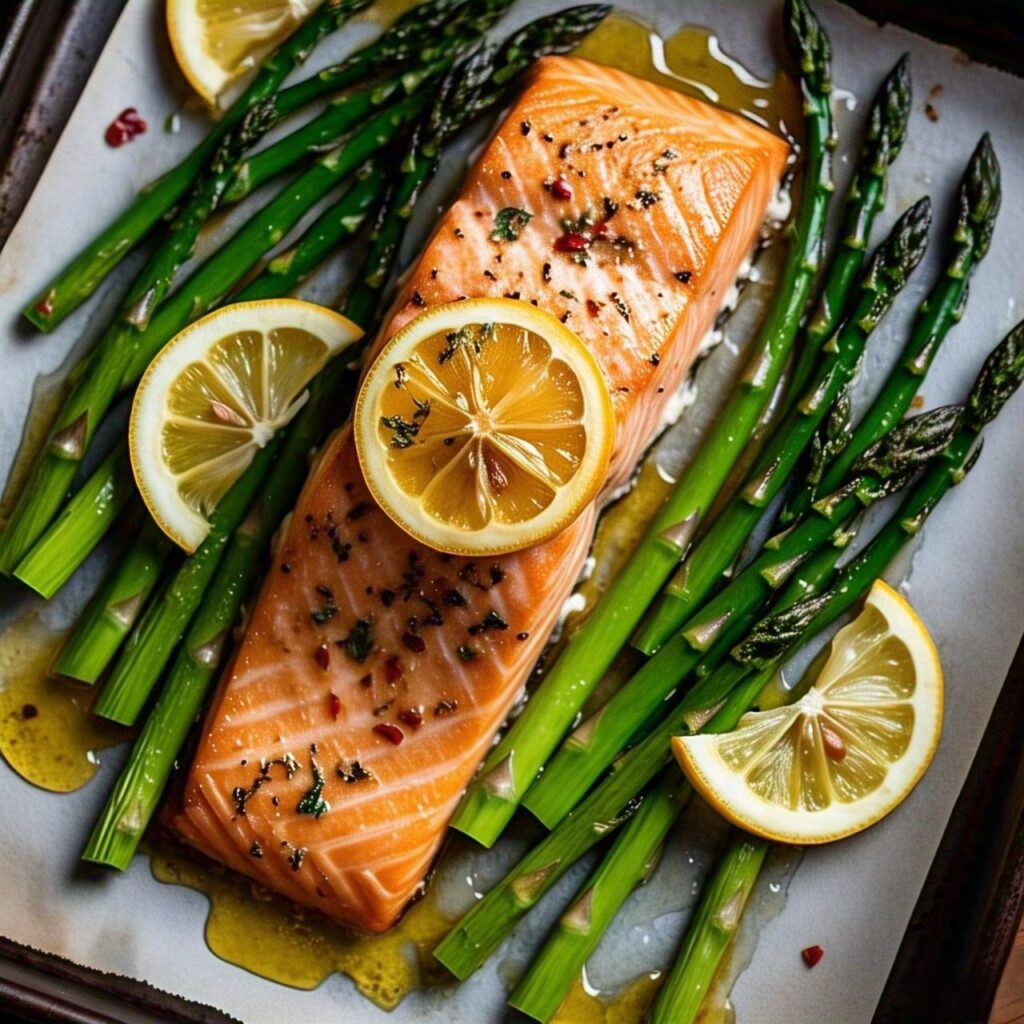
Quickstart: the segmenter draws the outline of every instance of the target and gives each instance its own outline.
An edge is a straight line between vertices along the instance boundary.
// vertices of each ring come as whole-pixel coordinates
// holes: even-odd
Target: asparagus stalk
[[[570,988],[629,894],[650,876],[658,862],[664,842],[692,795],[692,789],[679,771],[669,770],[662,773],[657,784],[620,832],[610,850],[560,917],[544,945],[509,998],[510,1005],[532,1019],[544,1022],[551,1020],[564,1000]]]
[[[240,525],[268,467],[273,463],[281,447],[279,435],[259,451],[247,470],[218,505],[211,518],[211,530],[203,544],[185,562],[146,610],[112,669],[93,708],[93,712],[101,717],[127,725],[133,724],[145,704],[163,669],[181,638],[217,568],[230,537]]]
[[[371,0],[326,0],[296,31],[265,59],[252,82],[224,114],[208,135],[186,159],[147,188],[134,203],[76,257],[22,312],[35,326],[44,331],[51,330],[84,301],[118,264],[189,189],[221,142],[251,109],[273,95],[287,76],[302,62],[325,35],[338,29],[354,14],[368,6]]]
[[[672,764],[662,769],[653,788],[618,834],[608,854],[602,860],[558,923],[510,998],[511,1005],[537,1020],[547,1021],[552,1018],[605,931],[633,889],[647,879],[656,865],[666,838],[685,807],[691,794],[689,785]],[[803,563],[779,600],[781,607],[824,588],[831,580],[840,548],[831,546],[823,549]],[[706,727],[706,731],[723,724],[729,713],[737,720],[761,694],[775,672],[752,674],[756,688],[741,685],[735,693],[746,700],[727,711],[725,707]],[[786,703],[799,699],[808,680],[804,680],[785,695]]]
[[[106,457],[92,476],[65,507],[44,536],[19,563],[13,575],[45,598],[52,597],[102,538],[136,492],[127,453],[126,443],[122,441]]]
[[[418,115],[427,97],[417,92],[373,116],[347,142],[328,153],[252,217],[155,311],[142,331],[124,323],[108,334],[81,376],[77,380],[0,538],[0,571],[9,573],[46,527],[64,498],[100,420],[120,388],[132,387],[157,352],[183,327],[223,299],[228,290],[326,194],[363,164]]]
[[[307,403],[287,432],[280,455],[244,525],[232,540],[223,561],[211,583],[154,708],[85,851],[88,859],[122,868],[127,865],[158,800],[184,736],[199,711],[218,668],[223,638],[259,575],[259,561],[253,555],[263,550],[305,475],[308,454],[337,417],[337,398],[347,372],[346,361],[335,359],[313,382]],[[411,146],[432,154],[430,168],[436,168],[440,145],[479,113],[499,103],[513,84],[514,73],[542,53],[570,47],[608,12],[608,7],[586,6],[533,22],[509,39],[496,54],[491,50],[479,51],[452,72],[444,82],[422,135]],[[390,199],[378,223],[380,230],[370,246],[344,312],[355,321],[371,326],[408,218],[412,193],[406,188],[402,205]],[[408,166],[405,177],[421,187],[430,172],[422,160]]]
[[[872,226],[877,215],[884,206],[888,167],[899,154],[904,141],[911,100],[911,91],[908,55],[904,55],[883,82],[869,115],[867,132],[856,170],[847,192],[838,248],[830,262],[826,278],[814,314],[804,329],[798,359],[789,376],[788,393],[792,404],[802,397],[825,342],[831,337],[848,311],[848,305],[863,264]],[[685,590],[691,561],[687,558],[668,584],[633,645],[649,656],[683,621],[674,607],[678,592]],[[713,508],[712,514],[717,521],[717,513]]]
[[[813,480],[792,498],[782,513],[782,522],[793,521],[812,503],[816,495],[829,493],[837,486],[855,459],[906,413],[947,332],[961,319],[966,303],[970,276],[987,253],[1001,201],[1001,190],[999,165],[987,132],[979,142],[967,166],[957,199],[957,215],[952,234],[949,259],[943,273],[921,306],[897,369],[860,422],[845,448],[825,470],[820,480]]]
[[[512,0],[426,0],[412,8],[400,17],[375,41],[352,54],[340,62],[323,69],[309,78],[280,90],[273,100],[282,117],[327,94],[336,93],[374,77],[389,68],[414,60],[428,62],[443,54],[441,48],[456,30],[461,30],[475,18],[483,19],[477,34],[482,34]]]
[[[104,811],[94,827],[81,858],[125,870],[152,815],[181,748],[200,711],[210,680],[218,665],[246,585],[263,555],[262,534],[258,518],[250,516],[234,534],[231,546],[222,563],[218,577],[228,584],[210,591],[190,629],[186,644],[181,648],[168,681],[135,741],[128,761],[109,796]]]
[[[670,582],[646,627],[634,642],[640,651],[650,656],[679,629],[729,571],[744,544],[770,504],[775,500],[829,411],[856,372],[867,340],[922,258],[931,221],[931,202],[925,197],[904,214],[876,252],[859,284],[860,298],[843,324],[826,344],[813,382],[798,399],[761,453],[741,487],[694,549],[690,551],[677,576]]]
[[[126,551],[117,561],[117,569],[108,575],[56,658],[51,670],[56,674],[92,684],[99,678],[138,619],[170,556],[173,545],[141,508],[142,524],[133,537]]]
[[[492,752],[458,808],[451,825],[486,846],[491,845],[512,816],[523,795],[638,622],[653,597],[684,554],[693,531],[744,448],[779,380],[805,305],[819,257],[823,227],[831,190],[829,150],[832,142],[828,40],[805,0],[786,0],[786,23],[788,46],[800,65],[807,121],[805,185],[782,281],[760,338],[740,384],[702,448],[667,499],[633,557],[574,636],[524,710]]]
[[[909,536],[913,535],[941,497],[967,473],[980,451],[978,437],[985,424],[993,418],[1024,379],[1024,321],[991,353],[969,396],[963,427],[897,514],[859,558],[841,573],[840,581],[820,598],[810,596],[767,619],[737,651],[737,657],[761,666],[760,672],[748,675],[747,681],[734,689],[703,731],[729,732],[788,653],[839,617],[873,582],[872,570],[885,564]],[[743,856],[743,845],[763,842],[737,833],[687,934],[679,959],[655,1004],[652,1023],[686,1024],[694,1020],[727,945],[729,936],[738,928],[746,899],[741,895],[738,908],[730,904],[729,892],[751,891],[763,859]],[[724,917],[732,927],[726,935],[720,924]],[[729,880],[728,886],[718,884],[719,879]]]
[[[525,914],[533,908],[579,857],[626,821],[642,799],[643,790],[671,759],[670,738],[688,727],[682,705],[671,710],[640,743],[618,760],[612,772],[584,800],[465,915],[435,949],[434,956],[461,980],[469,976],[492,954]],[[917,434],[923,448],[914,450],[914,436],[905,437],[898,457],[906,475],[924,459],[935,454],[938,443],[933,432],[918,430]],[[729,662],[742,670],[730,687],[730,691],[752,671],[752,665],[732,658]],[[945,412],[942,418],[947,430],[944,440],[951,445],[956,420]],[[706,678],[720,674],[720,668]]]
[[[760,554],[732,582],[706,604],[610,700],[571,735],[538,782],[528,808],[549,828],[560,822],[619,753],[691,677],[698,679],[697,689],[706,684],[707,673],[716,668],[753,623],[760,608],[811,554],[824,545],[842,545],[849,537],[845,526],[860,510],[901,488],[907,481],[907,459],[914,468],[947,439],[945,420],[930,417],[902,424],[883,439],[853,467],[858,473],[834,498],[788,532],[770,540]]]
[[[884,206],[888,168],[898,155],[904,142],[912,98],[908,55],[904,54],[892,69],[880,88],[869,114],[866,136],[854,175],[847,192],[837,251],[833,255],[817,306],[803,333],[803,343],[796,366],[792,370],[789,383],[790,393],[795,397],[802,394],[822,347],[831,336],[846,312],[849,299],[862,268],[874,219]]]
[[[334,100],[321,114],[270,146],[241,162],[224,198],[226,203],[238,202],[272,178],[293,167],[313,153],[335,145],[352,126],[402,93],[409,95],[446,72],[457,52],[417,67],[353,95],[345,95]],[[355,107],[361,108],[360,115],[353,119],[352,112]]]
[[[733,939],[769,846],[768,841],[736,831],[727,850],[719,862],[712,880],[689,927],[679,958],[659,994],[649,1018],[651,1024],[685,1024],[695,1021],[722,957]]]
[[[417,30],[405,36],[402,45],[407,60],[416,61],[413,68],[367,91],[367,97],[378,105],[400,90],[411,92],[448,69],[461,52],[490,28],[510,4],[512,0],[480,0],[454,5],[448,0],[431,5],[441,17],[433,18],[430,35],[417,21]],[[242,164],[225,197],[228,202],[238,201],[272,177],[292,166],[316,148],[337,141],[348,127],[337,115],[336,105],[346,103],[343,96],[327,107],[325,111],[292,134],[250,158]],[[289,105],[308,88],[305,82],[281,93],[282,103]],[[319,89],[325,81],[336,79],[336,69],[328,68],[317,76],[315,83]],[[366,65],[362,74],[368,76],[377,70],[371,65]],[[349,68],[343,77],[349,77],[354,72]]]

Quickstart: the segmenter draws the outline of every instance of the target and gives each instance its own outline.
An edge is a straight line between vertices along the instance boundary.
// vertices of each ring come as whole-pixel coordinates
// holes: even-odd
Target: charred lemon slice
[[[605,477],[613,443],[614,416],[603,372],[581,340],[555,318],[527,303],[506,299],[476,299],[435,307],[415,318],[390,340],[373,363],[360,390],[355,413],[355,438],[362,470],[376,501],[403,530],[437,550],[466,555],[495,554],[525,548],[562,531],[592,502]]]
[[[129,449],[135,479],[144,501],[157,524],[181,548],[193,552],[210,531],[209,515],[263,446],[299,411],[307,396],[306,386],[328,361],[363,335],[353,322],[329,309],[299,300],[279,299],[230,305],[201,318],[174,337],[150,363],[135,394],[129,425]]]
[[[829,656],[812,688],[796,704],[745,715],[731,733],[675,737],[672,749],[692,786],[720,813],[741,828],[772,840],[802,844],[824,843],[859,832],[884,817],[906,798],[932,761],[940,737],[943,705],[943,679],[938,653],[924,625],[904,598],[881,580],[875,584],[860,615],[834,637]]]

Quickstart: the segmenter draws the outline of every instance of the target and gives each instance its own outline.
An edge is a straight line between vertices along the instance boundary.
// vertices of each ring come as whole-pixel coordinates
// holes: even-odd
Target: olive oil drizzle
[[[61,634],[48,628],[33,611],[9,625],[0,637],[0,753],[15,772],[37,787],[55,792],[70,792],[86,784],[99,768],[98,751],[125,741],[131,735],[129,730],[94,717],[89,712],[95,694],[91,688],[48,675],[49,666],[63,639]]]

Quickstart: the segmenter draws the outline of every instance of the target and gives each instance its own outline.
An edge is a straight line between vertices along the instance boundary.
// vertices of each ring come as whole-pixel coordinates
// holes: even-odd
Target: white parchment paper
[[[861,836],[805,855],[782,912],[766,925],[752,963],[732,993],[740,1024],[863,1024],[870,1019],[926,872],[1020,637],[1024,604],[1024,397],[1018,396],[986,434],[985,452],[964,486],[949,496],[929,522],[914,557],[893,568],[892,580],[910,574],[909,595],[939,643],[947,678],[947,718],[942,744],[930,772],[899,811]],[[141,979],[251,1022],[487,1021],[503,1018],[502,954],[455,992],[414,994],[389,1016],[359,997],[346,977],[334,976],[313,992],[300,992],[257,978],[213,957],[202,940],[207,901],[197,893],[153,882],[145,857],[120,877],[81,870],[77,856],[122,757],[112,750],[94,781],[72,797],[34,790],[3,765],[0,840],[3,871],[0,929],[9,938],[95,968]],[[0,478],[12,461],[36,376],[57,370],[75,344],[101,328],[126,280],[122,273],[52,335],[37,335],[18,322],[18,310],[55,271],[128,203],[134,192],[185,153],[205,129],[201,117],[184,113],[180,134],[165,134],[160,127],[186,96],[164,46],[160,0],[130,0],[28,207],[0,259]],[[936,202],[937,226],[945,223],[959,175],[982,130],[990,130],[1002,164],[1004,201],[990,254],[973,281],[966,317],[947,339],[923,390],[927,406],[961,399],[987,351],[1023,314],[1024,81],[968,62],[960,54],[898,29],[877,27],[830,0],[814,2],[833,40],[838,127],[848,135],[860,122],[877,83],[903,50],[912,53],[915,99],[907,145],[892,173],[889,204],[875,233],[879,236],[905,207],[927,191]],[[778,3],[745,0],[624,1],[666,36],[688,23],[710,26],[719,36],[724,49],[767,78],[780,60]],[[648,963],[638,927],[657,910],[649,892],[637,894],[592,963],[591,982],[612,987]],[[910,317],[937,270],[940,246],[936,244],[872,342],[866,382],[876,384],[899,350]],[[118,151],[103,144],[104,125],[129,104],[150,121],[150,133]],[[56,619],[71,613],[102,565],[99,553],[46,613]],[[534,944],[567,892],[565,884],[518,932],[512,947]],[[345,269],[343,259],[326,267],[305,294],[330,300]],[[372,25],[353,25],[316,59],[323,62],[372,35]],[[501,30],[564,4],[547,0],[519,0]],[[29,605],[12,585],[0,584],[0,621],[7,621]],[[798,950],[814,942],[825,947],[825,958],[812,972],[803,967]],[[837,165],[841,185],[849,174],[851,145],[844,136]],[[944,88],[931,102],[940,116],[935,123],[924,115],[926,95],[935,84]],[[671,858],[659,885],[673,885]],[[671,855],[686,860],[679,838]]]

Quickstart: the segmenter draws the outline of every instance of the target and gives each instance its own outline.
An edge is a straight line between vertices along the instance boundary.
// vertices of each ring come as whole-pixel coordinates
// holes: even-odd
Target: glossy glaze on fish
[[[426,874],[456,803],[522,688],[577,577],[591,542],[599,501],[554,539],[518,553],[477,561],[439,554],[410,539],[371,503],[347,426],[324,448],[298,502],[232,663],[213,700],[174,826],[201,850],[294,899],[356,926],[379,932],[394,922]],[[787,157],[786,144],[747,120],[619,72],[569,57],[538,61],[517,104],[488,146],[405,282],[375,350],[422,308],[467,297],[506,296],[537,304],[562,319],[586,341],[607,376],[616,416],[616,446],[602,496],[624,483],[677,390],[758,232]],[[530,214],[515,240],[494,236],[504,208]]]

